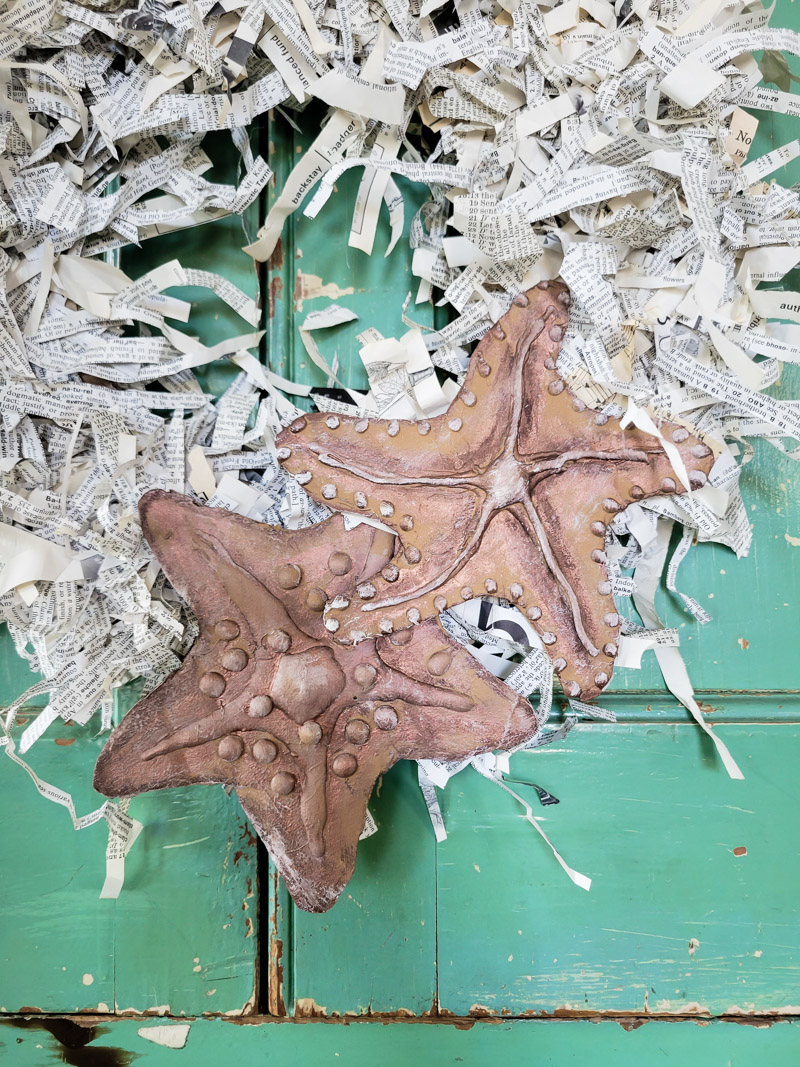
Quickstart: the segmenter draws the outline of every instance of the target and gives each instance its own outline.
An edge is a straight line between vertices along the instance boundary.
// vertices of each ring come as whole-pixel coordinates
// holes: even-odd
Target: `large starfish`
[[[420,422],[356,419],[316,413],[299,418],[279,435],[279,457],[313,497],[337,509],[373,516],[396,531],[400,542],[394,559],[380,574],[330,605],[325,620],[340,642],[357,642],[365,636],[396,631],[474,596],[495,595],[517,605],[532,620],[549,651],[567,696],[592,699],[610,682],[620,629],[603,552],[607,525],[616,512],[647,497],[684,491],[659,438],[636,429],[623,430],[605,415],[594,413],[566,387],[555,366],[567,319],[570,296],[561,283],[544,283],[516,297],[510,310],[482,339],[471,359],[465,382],[445,414]],[[665,422],[659,429],[678,447],[693,489],[704,485],[713,460],[712,449],[681,426]]]
[[[347,534],[340,515],[301,532],[272,527],[220,510],[198,506],[180,494],[153,491],[139,503],[144,532],[167,576],[199,617],[200,635],[180,669],[126,714],[98,758],[94,787],[107,796],[130,796],[145,791],[195,783],[222,783],[234,787],[248,816],[264,842],[299,907],[322,912],[333,904],[352,873],[369,797],[377,777],[402,757],[455,759],[519,743],[534,733],[538,724],[530,704],[492,676],[433,619],[421,627],[347,647],[334,643],[323,621],[322,609],[354,580],[369,581],[391,559],[394,537],[363,524]]]

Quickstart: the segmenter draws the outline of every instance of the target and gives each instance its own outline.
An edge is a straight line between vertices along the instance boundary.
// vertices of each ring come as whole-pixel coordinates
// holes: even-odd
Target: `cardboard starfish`
[[[620,629],[604,554],[606,527],[617,511],[650,496],[685,491],[659,438],[635,428],[622,430],[619,423],[591,410],[566,387],[556,368],[556,359],[567,322],[569,295],[561,283],[541,283],[537,288],[516,297],[510,311],[486,334],[473,355],[464,384],[445,414],[418,422],[357,419],[317,413],[298,418],[278,439],[280,459],[312,496],[334,508],[371,515],[396,531],[399,551],[382,573],[352,589],[349,597],[331,604],[325,619],[340,642],[357,642],[366,636],[399,630],[474,596],[495,595],[516,604],[532,621],[552,657],[566,695],[592,699],[610,682]],[[712,450],[682,426],[664,422],[660,433],[679,453],[693,489],[704,486],[713,460]]]
[[[190,603],[200,622],[200,635],[180,669],[126,714],[98,758],[94,787],[107,796],[130,796],[144,791],[197,783],[222,783],[234,787],[247,815],[265,843],[298,906],[311,911],[327,911],[351,876],[370,794],[377,777],[402,758],[459,758],[520,743],[538,727],[532,706],[492,676],[433,619],[416,629],[346,647],[334,643],[323,621],[323,608],[355,580],[368,581],[390,560],[394,537],[363,524],[347,533],[340,515],[301,532],[272,527],[220,510],[199,506],[180,494],[153,491],[141,498],[140,511],[145,535],[171,583]]]

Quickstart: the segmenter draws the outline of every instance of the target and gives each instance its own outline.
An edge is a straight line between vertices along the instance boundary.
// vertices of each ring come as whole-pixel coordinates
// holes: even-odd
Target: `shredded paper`
[[[105,896],[120,892],[125,854],[141,826],[117,803],[78,818],[70,795],[40,779],[21,757],[57,718],[110,730],[115,689],[139,677],[148,692],[176,667],[196,636],[196,622],[160,573],[137,524],[137,499],[150,488],[178,490],[262,521],[297,528],[327,515],[278,464],[273,440],[311,390],[275,375],[261,347],[262,308],[226,278],[169,261],[133,280],[119,265],[119,249],[242,212],[259,200],[273,175],[250,134],[266,113],[317,135],[295,164],[245,251],[259,263],[268,260],[292,211],[320,221],[344,171],[361,174],[348,243],[365,254],[390,255],[406,230],[404,195],[410,181],[428,187],[429,199],[410,221],[410,260],[416,288],[398,310],[398,337],[385,337],[366,322],[358,342],[370,389],[356,392],[322,354],[317,333],[357,317],[338,302],[312,311],[298,326],[304,348],[332,390],[312,394],[320,410],[366,416],[421,419],[445,410],[463,378],[472,344],[507,310],[514,296],[545,278],[563,277],[574,299],[558,368],[576,394],[600,415],[658,436],[662,419],[677,421],[712,445],[717,459],[707,484],[688,493],[633,504],[613,519],[607,549],[617,606],[625,621],[617,667],[635,669],[652,649],[670,689],[710,735],[731,777],[742,777],[734,758],[703,720],[678,648],[678,631],[661,625],[654,598],[661,577],[701,625],[710,621],[705,609],[678,585],[678,566],[694,540],[716,541],[746,555],[752,534],[738,486],[740,463],[752,456],[751,438],[764,438],[791,458],[800,456],[800,406],[770,393],[785,364],[800,364],[800,294],[773,287],[800,262],[800,198],[774,176],[800,153],[800,139],[751,159],[759,119],[769,113],[800,117],[783,54],[800,54],[800,34],[769,26],[775,6],[720,0],[217,0],[13,0],[0,14],[0,561],[0,608],[18,652],[43,679],[6,709],[2,745],[43,794],[67,808],[77,829],[104,817],[110,830]],[[486,600],[445,613],[444,627],[517,691],[552,704],[553,667],[530,625],[508,605]],[[191,306],[165,290],[199,285],[241,316],[241,333],[208,347],[187,326]],[[235,185],[210,181],[204,136],[228,130],[238,165]],[[423,761],[418,773],[438,837],[446,833],[435,792],[461,767]],[[477,770],[513,794],[540,833],[531,805],[509,787],[507,753],[472,760]],[[220,398],[205,393],[194,371],[219,359],[238,372]],[[532,737],[528,749],[558,740],[580,716],[614,719],[607,710],[574,702],[563,725]],[[418,325],[413,306],[432,302],[452,311],[440,330]],[[20,709],[47,694],[49,702],[12,735]],[[663,440],[680,484],[689,485],[672,440]],[[381,215],[389,220],[389,247],[377,247]],[[670,557],[671,533],[676,522],[686,531]],[[557,857],[576,885],[589,882]],[[531,782],[544,805],[558,801]]]

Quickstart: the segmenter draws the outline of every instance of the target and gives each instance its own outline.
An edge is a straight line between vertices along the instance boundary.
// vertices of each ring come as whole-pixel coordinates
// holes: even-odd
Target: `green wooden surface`
[[[542,824],[569,863],[594,880],[589,894],[572,886],[522,816],[520,806],[472,771],[454,780],[443,795],[443,810],[452,836],[437,849],[439,994],[442,1007],[460,1016],[482,1007],[496,1013],[555,1012],[560,1010],[688,1012],[798,1012],[800,963],[800,826],[795,815],[800,795],[796,774],[800,753],[800,727],[795,724],[735,724],[719,730],[740,761],[746,781],[732,783],[692,724],[628,724],[613,726],[579,725],[563,744],[513,757],[511,777],[541,784],[563,799],[560,805],[538,810]]]
[[[751,722],[800,722],[799,676],[792,644],[800,619],[800,549],[790,539],[800,537],[800,468],[770,446],[758,443],[754,460],[744,468],[741,484],[754,530],[753,551],[744,561],[722,546],[696,546],[680,569],[679,588],[699,598],[715,618],[703,628],[663,589],[658,604],[666,624],[680,627],[682,650],[694,685],[713,722],[735,721],[743,727],[723,733],[748,779],[732,783],[666,689],[651,653],[640,671],[617,671],[605,702],[627,726],[588,725],[545,753],[517,757],[563,804],[540,813],[569,862],[595,879],[590,895],[572,887],[510,799],[469,770],[441,795],[450,838],[437,848],[409,768],[388,775],[374,809],[380,832],[361,845],[355,875],[340,903],[324,917],[299,912],[276,882],[270,901],[273,935],[270,1010],[305,1013],[429,1012],[433,1004],[461,1016],[477,1004],[496,1012],[552,1012],[569,1004],[579,1009],[641,1011],[652,997],[680,1012],[695,1001],[714,1014],[740,1002],[773,1007],[798,1001],[790,995],[793,959],[800,947],[790,880],[798,875],[797,841],[788,840],[778,800],[793,795],[796,747]],[[314,222],[293,215],[267,277],[273,293],[270,358],[274,370],[292,379],[324,386],[325,375],[309,362],[296,329],[308,311],[335,301],[358,312],[360,321],[315,334],[329,363],[338,355],[346,384],[365,386],[354,335],[372,324],[388,337],[405,331],[398,312],[411,285],[402,248],[382,259],[388,226],[383,225],[371,259],[345,246],[359,174],[347,176]],[[747,948],[737,947],[735,929],[741,921],[752,935],[772,888],[784,912],[783,949],[772,958],[751,957],[752,975],[745,967]],[[756,811],[777,830],[763,833],[764,863],[737,861],[736,876],[707,857],[705,843],[752,832],[754,817],[738,808]],[[307,277],[335,284],[327,297],[300,301]],[[727,938],[715,939],[706,901],[712,900]],[[788,374],[777,389],[796,396],[800,375]],[[293,133],[282,165],[288,170],[300,139]],[[693,820],[676,803],[690,796]],[[687,953],[691,936],[700,939],[702,948]],[[619,791],[620,775],[633,786]],[[608,934],[621,926],[634,934]],[[695,921],[702,934],[683,928]]]
[[[800,477],[797,466],[762,445],[741,480],[756,535],[751,557],[738,563],[728,550],[700,545],[682,565],[678,586],[701,599],[715,620],[700,628],[665,591],[660,603],[665,621],[681,627],[683,653],[698,692],[745,772],[745,782],[730,782],[698,732],[665,691],[654,662],[639,672],[618,672],[606,703],[619,713],[619,726],[581,725],[564,744],[514,759],[514,776],[538,781],[562,799],[560,806],[536,811],[568,861],[594,879],[590,895],[572,887],[511,799],[469,770],[440,794],[450,837],[437,847],[409,765],[391,771],[371,805],[380,833],[361,844],[356,873],[340,903],[324,917],[297,912],[273,877],[258,946],[256,852],[235,800],[214,787],[167,792],[137,799],[131,809],[147,826],[128,859],[126,885],[118,902],[98,901],[106,834],[101,826],[74,835],[64,811],[40,800],[23,773],[0,760],[4,920],[0,941],[0,1010],[168,1010],[173,1014],[237,1012],[252,1001],[258,948],[263,960],[261,1007],[292,1014],[445,1013],[693,1012],[797,1013],[799,930],[796,893],[800,863],[796,815],[800,704],[796,643],[800,613]],[[236,1027],[222,1021],[193,1022],[185,1051],[161,1049],[137,1036],[145,1020],[103,1023],[83,1050],[63,1044],[39,1022],[12,1021],[0,1033],[0,1055],[10,1066],[64,1062],[96,1065],[250,1062],[357,1063],[500,1062],[648,1064],[665,1061],[704,1064],[800,1064],[797,1023],[767,1026],[651,1021],[630,1031],[616,1022],[480,1022],[468,1029],[418,1024],[291,1024]],[[320,386],[327,382],[302,349],[297,328],[306,313],[334,299],[357,312],[360,320],[315,335],[328,361],[338,355],[343,381],[364,388],[356,334],[369,325],[389,336],[404,332],[399,306],[415,285],[406,241],[384,260],[389,228],[383,219],[371,259],[346,245],[359,173],[350,173],[314,222],[293,216],[265,276],[269,364],[278,374]],[[239,221],[227,220],[188,234],[158,239],[123,264],[134,274],[168,258],[219,271],[253,294],[258,286]],[[41,776],[73,789],[80,813],[97,805],[87,779],[99,744],[93,727],[46,735],[29,754]],[[246,328],[233,312],[206,295],[191,322],[206,343]],[[276,117],[269,159],[281,183],[304,142]],[[9,643],[0,644],[4,703],[33,680]],[[795,123],[763,114],[754,156],[797,135]],[[796,5],[778,0],[775,25],[799,24]],[[207,386],[219,392],[233,373],[224,365],[208,371]],[[406,227],[423,194],[406,184]],[[797,374],[776,387],[787,396],[798,392]],[[430,322],[431,309],[412,307],[412,318]]]
[[[3,793],[0,808],[0,835],[3,842],[3,921],[0,930],[0,1010],[83,1011],[168,1010],[173,1013],[240,1012],[254,995],[256,855],[254,841],[235,798],[227,798],[221,788],[183,789],[135,798],[129,810],[146,825],[126,862],[126,881],[118,901],[98,899],[104,876],[105,822],[75,833],[63,808],[40,799],[25,774],[9,762],[3,764]],[[103,742],[94,728],[59,725],[38,742],[29,757],[41,777],[71,791],[80,815],[103,801],[91,788],[91,769]]]
[[[216,786],[168,791],[135,798],[129,810],[145,825],[126,862],[126,880],[119,901],[98,899],[105,872],[106,822],[75,833],[65,810],[41,798],[26,775],[0,753],[0,819],[3,848],[2,893],[5,914],[0,932],[0,1006],[9,1012],[32,1006],[45,1011],[149,1011],[168,1008],[172,1013],[240,1012],[254,1005],[258,947],[256,842],[237,802]],[[133,277],[173,257],[185,266],[217,270],[255,298],[260,280],[251,259],[240,251],[256,223],[259,210],[252,208],[245,219],[224,219],[192,231],[160,237],[123,256],[121,265]],[[50,728],[25,757],[42,779],[72,791],[79,816],[94,809],[104,800],[91,787],[92,766],[106,738],[98,737],[99,719],[85,727]],[[188,288],[170,291],[194,304],[188,328],[209,344],[252,328],[209,291]],[[4,629],[0,643],[1,701],[6,704],[35,681]],[[211,177],[233,181],[232,167],[223,154],[224,138],[210,138],[210,154],[223,160]],[[204,377],[205,387],[218,391],[226,386],[236,368],[214,365]],[[14,735],[17,739],[30,715],[21,714]],[[47,702],[38,697],[26,711],[33,713]]]
[[[459,1064],[463,1067],[484,1067],[488,1064],[551,1067],[572,1065],[602,1067],[647,1067],[658,1064],[700,1064],[704,1067],[751,1067],[755,1062],[775,1067],[795,1067],[800,1059],[800,1023],[785,1021],[752,1026],[728,1022],[696,1023],[647,1022],[637,1026],[633,1020],[618,1022],[547,1021],[477,1022],[467,1028],[444,1024],[393,1023],[311,1024],[289,1022],[239,1026],[219,1020],[192,1021],[183,1050],[160,1047],[139,1036],[144,1020],[124,1020],[83,1030],[60,1020],[20,1020],[0,1022],[0,1054],[7,1067],[46,1067],[67,1063],[79,1067],[191,1067],[199,1064],[283,1067],[288,1064],[319,1067],[349,1064],[358,1067],[397,1067]],[[160,1025],[151,1020],[146,1027]]]

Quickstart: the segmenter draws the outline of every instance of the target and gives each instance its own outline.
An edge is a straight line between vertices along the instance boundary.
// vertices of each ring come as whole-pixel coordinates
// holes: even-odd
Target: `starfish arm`
[[[229,602],[237,625],[246,629],[253,646],[273,627],[297,627],[317,639],[328,637],[322,614],[326,602],[351,589],[353,582],[372,579],[389,561],[394,551],[394,537],[364,524],[346,533],[341,515],[309,528],[295,532],[263,524],[220,509],[205,507],[178,493],[153,491],[143,496],[140,507],[145,534],[164,570],[179,593],[192,604],[202,624],[223,618],[222,603]],[[215,574],[223,576],[230,589],[227,593]],[[207,640],[206,629],[201,628],[201,640]],[[237,604],[247,604],[244,614]]]
[[[283,464],[293,475],[313,475],[304,487],[317,499],[330,500],[320,493],[321,486],[335,481],[340,470],[354,472],[362,481],[357,487],[369,497],[379,494],[381,485],[426,484],[458,484],[474,482],[493,460],[502,454],[520,419],[525,400],[522,384],[524,378],[527,392],[537,392],[539,376],[550,376],[544,364],[554,362],[567,321],[565,286],[552,283],[518,296],[509,311],[486,335],[473,353],[464,383],[446,413],[422,421],[351,419],[318,412],[300,417],[277,437]]]
[[[436,705],[451,711],[463,712],[470,711],[473,706],[471,698],[466,694],[435,686],[388,667],[384,664],[370,693],[371,699],[384,701],[402,698],[407,703],[422,707]],[[392,648],[380,641],[381,648]],[[440,658],[443,662],[447,653],[443,653]],[[410,631],[406,630],[400,633],[410,635]]]
[[[195,744],[176,751],[170,748],[168,740],[181,731],[191,731],[198,720],[219,716],[218,701],[203,694],[199,685],[205,669],[200,658],[190,654],[179,669],[171,675],[154,691],[135,705],[113,731],[95,765],[93,785],[98,792],[108,797],[129,797],[148,791],[200,783],[218,783],[228,781],[230,765],[222,761],[197,760]],[[165,745],[168,758],[155,751]],[[219,737],[221,732],[209,731]]]
[[[352,876],[355,865],[359,837],[364,828],[367,806],[371,790],[356,790],[338,779],[333,789],[329,788],[326,803],[342,813],[337,828],[342,844],[335,856],[314,857],[304,842],[304,829],[299,808],[291,799],[283,802],[264,790],[239,788],[236,795],[253,828],[264,843],[290,894],[297,906],[306,912],[323,913],[334,905]]]
[[[560,575],[559,586],[569,594],[571,618],[563,617],[554,631],[558,642],[554,647],[567,661],[569,668],[574,661],[582,664],[579,673],[566,669],[560,678],[568,695],[591,699],[608,684],[612,671],[617,639],[605,622],[615,622],[617,617],[605,563],[604,545],[607,525],[616,513],[631,502],[653,496],[674,494],[678,490],[670,461],[663,451],[649,456],[648,460],[586,461],[564,467],[559,473],[533,480],[530,500],[526,502],[526,510],[532,529],[550,557],[548,564],[550,573]],[[570,655],[561,651],[565,641],[574,645],[578,618],[600,654],[587,659],[576,646]],[[710,467],[711,455],[695,460],[699,470]]]
[[[606,526],[616,514],[630,505],[652,497],[674,495],[684,492],[675,475],[670,459],[662,449],[643,458],[630,459],[617,456],[604,460],[587,460],[566,465],[559,469],[531,478],[531,499],[555,546],[583,543],[591,550],[602,549]],[[689,474],[695,490],[705,484],[714,460],[710,449],[704,448],[704,454],[692,456],[693,467]],[[564,547],[558,547],[556,554],[563,558]]]
[[[405,695],[401,687],[394,701],[400,720],[393,743],[396,752],[404,758],[462,759],[488,750],[513,748],[533,736],[539,725],[532,705],[485,669],[468,650],[446,634],[438,619],[430,619],[417,627],[376,641],[378,655],[397,675],[431,687],[428,705],[418,704],[412,692]],[[448,707],[442,699],[447,690],[469,699],[465,703]]]
[[[664,447],[658,438],[633,426],[622,429],[618,421],[600,412],[592,412],[567,386],[556,370],[553,361],[543,357],[540,367],[541,373],[525,379],[526,402],[522,410],[516,445],[517,453],[532,473],[583,458],[626,455],[643,460],[664,454]],[[706,458],[712,450],[685,426],[663,420],[658,427],[663,438],[676,446],[687,471],[703,469],[697,460]],[[673,470],[667,476],[676,477]]]
[[[326,610],[326,624],[341,644],[356,643],[364,638],[402,628],[438,613],[443,588],[457,581],[465,565],[480,548],[482,534],[491,515],[491,506],[487,499],[471,508],[449,507],[464,500],[449,494],[446,498],[441,495],[429,500],[417,498],[412,505],[417,518],[407,515],[412,530],[405,534],[406,540],[390,563],[368,583],[359,584],[351,595],[331,601]]]
[[[189,602],[201,622],[201,637],[205,642],[214,638],[214,620],[225,621],[231,634],[234,628],[240,632],[233,640],[251,655],[263,634],[268,630],[289,623],[287,612],[274,597],[263,596],[250,603],[252,576],[233,561],[226,545],[237,540],[235,536],[241,518],[220,510],[200,507],[181,494],[154,491],[145,495],[139,505],[143,531],[163,570],[181,596]],[[204,621],[211,622],[211,627],[202,627]]]
[[[418,484],[377,486],[343,470],[326,470],[315,474],[305,489],[313,490],[311,494],[342,510],[378,520],[395,531],[401,540],[397,552],[391,563],[401,571],[401,581],[419,587],[431,580],[432,573],[454,561],[469,543],[479,521],[486,494],[480,488],[447,486],[433,487]],[[375,575],[374,582],[381,584],[379,576]]]

